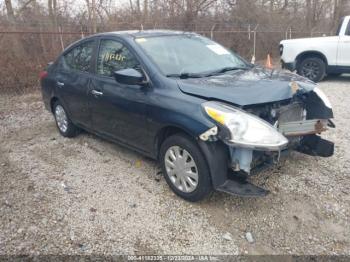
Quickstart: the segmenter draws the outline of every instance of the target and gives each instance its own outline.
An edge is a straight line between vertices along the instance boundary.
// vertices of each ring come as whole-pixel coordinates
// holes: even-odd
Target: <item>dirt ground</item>
[[[134,152],[84,132],[75,139],[67,139],[60,136],[56,128],[52,115],[44,109],[39,92],[16,97],[0,96],[0,254],[244,254],[350,254],[350,106],[350,75],[338,78],[328,79],[320,84],[321,89],[328,95],[334,107],[337,129],[329,131],[326,136],[336,143],[336,154],[330,158],[315,158],[293,152],[289,159],[253,178],[254,183],[269,189],[272,193],[264,198],[240,198],[217,192],[203,202],[194,204],[183,201],[172,193],[163,178],[156,163]],[[250,244],[245,237],[248,231],[255,241]]]

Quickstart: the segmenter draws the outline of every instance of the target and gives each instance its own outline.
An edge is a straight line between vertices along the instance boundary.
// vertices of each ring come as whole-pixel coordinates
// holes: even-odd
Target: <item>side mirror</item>
[[[142,85],[146,83],[145,78],[142,73],[132,68],[129,68],[120,70],[114,72],[114,76],[117,82],[128,85]]]

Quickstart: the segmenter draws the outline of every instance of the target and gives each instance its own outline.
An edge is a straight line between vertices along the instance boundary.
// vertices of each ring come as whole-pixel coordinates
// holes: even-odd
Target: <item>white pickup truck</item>
[[[346,16],[342,20],[338,29],[336,36],[309,38],[284,40],[280,42],[280,49],[282,68],[289,69],[291,72],[296,70],[298,74],[306,77],[315,82],[321,81],[326,75],[339,75],[345,73],[350,73],[350,16]]]

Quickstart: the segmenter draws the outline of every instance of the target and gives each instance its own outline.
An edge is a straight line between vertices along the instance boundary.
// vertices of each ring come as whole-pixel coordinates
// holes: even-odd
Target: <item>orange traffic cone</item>
[[[269,53],[267,56],[266,65],[265,63],[266,68],[272,69],[273,67],[271,57]]]

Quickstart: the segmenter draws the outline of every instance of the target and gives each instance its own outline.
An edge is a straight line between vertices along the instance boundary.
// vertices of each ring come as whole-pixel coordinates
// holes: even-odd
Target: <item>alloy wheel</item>
[[[315,79],[316,79],[320,72],[320,68],[319,64],[313,61],[309,61],[305,63],[302,68],[302,75],[312,80]]]

